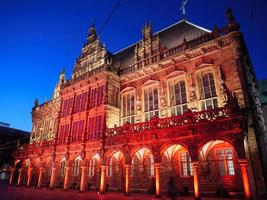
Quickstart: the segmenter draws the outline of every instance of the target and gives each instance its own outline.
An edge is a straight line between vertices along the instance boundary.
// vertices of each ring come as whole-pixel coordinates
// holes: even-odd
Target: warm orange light
[[[125,178],[126,176],[125,183],[125,193],[128,194],[129,192],[129,188],[130,174],[130,165],[125,165]]]
[[[81,167],[82,170],[81,175],[80,190],[81,192],[85,191],[86,188],[85,187],[86,173],[86,169],[88,168],[84,167]]]
[[[106,166],[101,166],[101,172],[100,187],[100,192],[101,194],[105,193],[105,180],[106,170]]]
[[[55,176],[56,168],[53,167],[52,170],[51,174],[50,185],[49,184],[50,189],[52,189],[54,185]]]
[[[66,167],[65,175],[64,184],[64,190],[67,190],[68,189],[69,179],[69,175],[70,167]]]
[[[245,197],[247,200],[251,199],[251,194],[249,182],[247,171],[246,166],[248,165],[245,163],[240,163],[242,175],[244,189],[245,195]]]
[[[12,167],[11,172],[9,182],[10,186],[11,185],[13,181],[14,173],[15,169],[13,168]]]
[[[24,169],[20,168],[19,171],[19,173],[17,185],[20,186],[21,182],[21,180],[22,170]]]
[[[198,163],[196,162],[194,163],[193,164],[193,173],[194,183],[194,187],[195,199],[199,199],[200,195],[199,194],[199,188],[198,173]]]
[[[38,186],[38,188],[41,188],[42,184],[42,178],[43,172],[43,168],[40,168],[39,171]]]
[[[27,172],[28,179],[27,180],[27,187],[30,187],[31,181],[32,168],[29,168]]]
[[[160,164],[156,163],[155,166],[155,177],[156,191],[156,196],[160,196]]]

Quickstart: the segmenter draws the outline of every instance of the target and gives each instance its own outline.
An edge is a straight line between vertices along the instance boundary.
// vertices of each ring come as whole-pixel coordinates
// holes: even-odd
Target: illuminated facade
[[[246,199],[261,197],[266,191],[264,176],[264,155],[258,151],[265,152],[257,141],[265,130],[261,111],[257,102],[257,89],[255,85],[255,79],[243,38],[238,25],[230,11],[227,11],[228,23],[224,28],[215,28],[210,31],[184,20],[153,34],[151,24],[147,24],[142,28],[142,40],[114,54],[110,53],[100,41],[92,24],[89,30],[89,34],[80,56],[76,61],[71,79],[66,81],[63,73],[61,75],[56,97],[50,102],[33,108],[33,128],[31,142],[13,154],[16,159],[12,173],[18,170],[18,177],[11,176],[10,183],[51,187],[74,188],[84,191],[89,188],[98,190],[103,194],[106,189],[125,193],[136,192],[147,192],[159,196],[167,191],[169,177],[174,177],[176,187],[185,193],[190,192],[197,198],[202,195],[245,195]],[[47,119],[54,119],[53,131],[57,134],[50,134]],[[251,107],[255,107],[253,111],[247,110]]]

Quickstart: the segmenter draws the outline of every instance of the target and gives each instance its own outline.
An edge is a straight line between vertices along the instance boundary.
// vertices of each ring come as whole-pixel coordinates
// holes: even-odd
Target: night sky
[[[78,56],[87,36],[89,24],[93,20],[98,30],[118,0],[11,0],[0,0],[0,92],[0,121],[8,122],[12,127],[31,131],[31,110],[36,96],[40,103],[51,98],[60,72],[63,66],[66,70],[68,78],[72,74],[74,61]],[[226,24],[225,10],[231,7],[237,20],[240,24],[245,37],[258,79],[267,79],[266,61],[267,29],[267,2],[263,0],[189,0],[187,6],[187,20],[200,26],[211,29],[217,24],[220,28]],[[113,53],[141,39],[141,29],[146,21],[151,21],[155,32],[182,19],[180,8],[181,0],[123,0],[107,25],[101,33],[101,41],[105,43],[108,50]]]

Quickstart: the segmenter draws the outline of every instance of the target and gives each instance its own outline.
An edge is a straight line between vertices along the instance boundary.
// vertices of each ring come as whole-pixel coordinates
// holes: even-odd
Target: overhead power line
[[[107,17],[103,24],[99,30],[98,35],[100,35],[103,30],[113,15],[114,14],[116,10],[119,6],[122,1],[123,0],[118,0],[114,7],[113,8],[110,13]]]

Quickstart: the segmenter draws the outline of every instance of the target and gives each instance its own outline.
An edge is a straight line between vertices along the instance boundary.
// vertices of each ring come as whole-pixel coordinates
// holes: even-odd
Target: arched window
[[[121,97],[122,113],[122,123],[125,124],[126,122],[131,123],[135,123],[135,91],[131,91],[123,93]]]
[[[74,176],[78,176],[79,175],[80,165],[80,160],[78,159],[77,158],[74,162],[73,170],[73,174]]]
[[[131,162],[130,169],[130,176],[132,176],[133,178],[134,174],[134,157],[133,157]]]
[[[64,159],[62,162],[61,160],[60,167],[60,176],[64,176],[65,174],[66,161]]]
[[[191,160],[191,158],[188,152],[184,152],[180,153],[181,169],[181,176],[192,176],[193,174],[193,168]]]
[[[154,176],[154,160],[153,155],[149,155],[149,176]]]
[[[114,159],[110,158],[108,167],[107,174],[108,176],[112,176],[113,170],[113,160]]]
[[[168,82],[169,90],[169,94],[170,110],[171,116],[174,116],[182,114],[188,111],[187,102],[187,98],[185,81],[183,80],[179,80],[173,81],[173,80]]]
[[[158,85],[153,84],[152,86],[146,86],[143,90],[143,99],[144,121],[148,121],[155,116],[155,117],[159,117],[159,104]]]
[[[216,91],[214,78],[212,73],[210,72],[206,72],[198,75],[198,79],[200,92],[201,104],[201,110],[204,110],[216,108],[218,107],[218,103]]]
[[[220,175],[224,176],[225,175],[235,175],[235,172],[233,158],[233,154],[231,149],[227,148],[228,149],[222,149],[216,150],[216,154],[218,166],[219,171]]]
[[[97,159],[93,158],[90,160],[89,167],[88,175],[90,176],[94,176],[95,172],[96,160]]]

